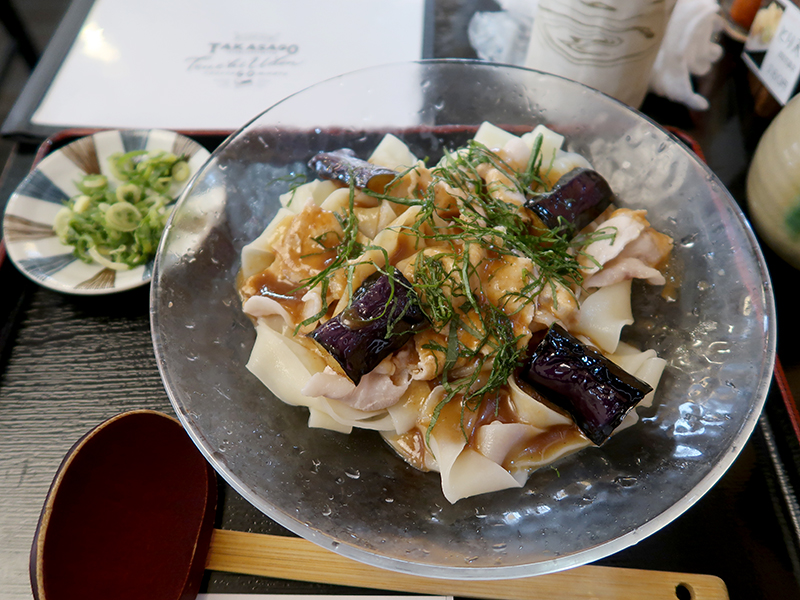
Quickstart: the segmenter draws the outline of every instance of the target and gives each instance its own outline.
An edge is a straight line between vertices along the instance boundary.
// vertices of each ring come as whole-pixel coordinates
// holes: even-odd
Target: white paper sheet
[[[45,97],[31,119],[37,125],[126,128],[130,127],[233,130],[238,128],[281,99],[316,82],[363,67],[422,58],[424,0],[110,0],[97,0]]]
[[[787,104],[794,94],[800,92],[798,85],[800,78],[800,10],[789,0],[776,0],[764,4],[757,14],[751,28],[741,57],[748,67],[768,89],[775,99],[783,105]]]
[[[788,1],[785,7],[785,11],[778,25],[773,41],[768,48],[759,72],[761,79],[781,104],[785,105],[795,92],[800,73],[800,10]]]

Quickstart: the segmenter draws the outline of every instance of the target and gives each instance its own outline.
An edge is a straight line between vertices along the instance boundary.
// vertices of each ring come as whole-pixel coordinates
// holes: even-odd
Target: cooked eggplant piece
[[[559,217],[563,218],[571,227],[572,235],[576,234],[599,216],[615,198],[607,181],[597,172],[589,169],[575,168],[561,177],[550,192],[535,195],[526,201],[525,206],[537,216],[548,229],[555,229],[559,224]]]
[[[399,271],[395,270],[392,277],[382,273],[377,273],[367,279],[356,291],[349,306],[339,314],[317,328],[309,336],[335,359],[343,372],[357,385],[363,375],[373,370],[386,356],[399,349],[416,333],[427,326],[427,321],[419,306],[416,295],[408,281]]]
[[[316,176],[323,179],[338,180],[349,185],[352,179],[356,188],[366,188],[379,193],[384,193],[386,185],[399,174],[394,170],[372,164],[357,157],[353,150],[346,148],[329,152],[317,153],[308,163],[309,168],[313,170]]]
[[[598,446],[606,441],[628,412],[652,390],[651,386],[628,373],[597,351],[585,345],[558,325],[554,323],[544,335],[535,336],[531,341],[532,355],[520,374],[520,378],[529,384],[546,399],[569,413],[586,437]]]

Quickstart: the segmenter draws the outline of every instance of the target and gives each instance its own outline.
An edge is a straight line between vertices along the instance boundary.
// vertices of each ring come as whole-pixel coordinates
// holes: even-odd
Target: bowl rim
[[[612,101],[635,119],[645,122],[676,143],[687,156],[704,170],[709,181],[716,181],[720,190],[718,201],[726,204],[744,234],[763,280],[765,355],[762,375],[754,395],[755,400],[731,444],[710,471],[677,502],[642,525],[612,540],[565,555],[534,563],[481,567],[436,565],[389,557],[335,538],[300,521],[258,496],[238,477],[215,459],[212,450],[204,445],[202,437],[193,427],[168,382],[170,378],[161,352],[158,313],[159,285],[151,286],[150,304],[151,330],[157,363],[168,395],[179,419],[196,445],[215,469],[241,496],[271,519],[297,535],[349,558],[375,566],[402,573],[443,579],[454,578],[477,580],[490,580],[533,576],[561,571],[602,559],[633,545],[663,528],[690,508],[716,484],[737,457],[755,428],[765,403],[776,358],[776,329],[775,306],[771,282],[765,259],[751,226],[738,204],[713,171],[673,133],[649,117],[608,95],[582,84],[557,75],[525,67],[470,59],[424,59],[386,64],[354,70],[315,83],[273,104],[242,126],[215,149],[209,160],[182,194],[165,229],[165,233],[170,229],[177,210],[189,195],[199,176],[230,143],[265,114],[296,96],[317,87],[360,73],[407,65],[461,65],[472,67],[530,72],[547,77],[559,79]],[[161,239],[153,271],[153,280],[158,281],[166,236]]]

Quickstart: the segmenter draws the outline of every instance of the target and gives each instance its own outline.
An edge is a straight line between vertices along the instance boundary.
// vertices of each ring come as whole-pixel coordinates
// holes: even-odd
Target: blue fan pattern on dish
[[[71,253],[69,254],[61,254],[53,256],[33,258],[19,261],[19,264],[29,273],[39,280],[45,280],[57,273],[78,259]]]
[[[149,136],[149,130],[132,130],[124,132],[121,137],[123,146],[125,152],[138,151],[146,149]]]
[[[54,183],[41,171],[35,169],[23,183],[17,193],[30,197],[61,205],[65,204],[69,199],[68,195],[59,187]]]

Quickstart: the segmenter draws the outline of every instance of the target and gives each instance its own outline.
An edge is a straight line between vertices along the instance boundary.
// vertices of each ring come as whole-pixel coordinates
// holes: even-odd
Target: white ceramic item
[[[800,269],[800,95],[797,95],[785,106],[772,122],[759,142],[749,171],[747,183],[747,200],[750,217],[761,238],[779,255],[796,268]]]

